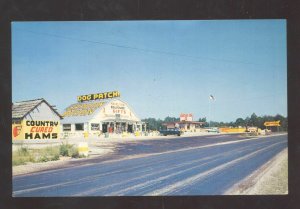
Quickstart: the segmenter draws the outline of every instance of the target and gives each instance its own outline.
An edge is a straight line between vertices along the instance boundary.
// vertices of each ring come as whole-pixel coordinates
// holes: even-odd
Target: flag
[[[215,100],[215,99],[213,95],[209,95],[211,96],[209,97],[211,100]]]

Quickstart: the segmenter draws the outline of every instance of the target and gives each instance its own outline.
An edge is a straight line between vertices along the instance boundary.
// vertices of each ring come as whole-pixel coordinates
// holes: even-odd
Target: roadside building
[[[127,134],[144,131],[146,130],[146,124],[140,120],[131,107],[125,102],[117,98],[120,94],[115,94],[118,96],[113,96],[114,92],[107,92],[106,96],[111,93],[112,97],[96,96],[101,94],[78,96],[78,103],[73,104],[66,108],[63,114],[62,113],[63,118],[61,121],[61,127],[64,134],[67,137],[97,136],[103,136],[107,133],[111,135],[118,134]]]
[[[191,114],[180,114],[180,121],[168,122],[162,124],[162,125],[167,127],[167,129],[173,128],[177,128],[181,130],[181,131],[188,132],[200,132],[204,131],[203,126],[206,123],[204,122],[193,121],[193,114],[189,113]]]
[[[61,116],[54,107],[49,104],[45,99],[41,98],[42,99],[29,100],[20,102],[16,102],[12,104],[12,139],[21,139],[19,140],[28,139],[59,139],[60,122]]]

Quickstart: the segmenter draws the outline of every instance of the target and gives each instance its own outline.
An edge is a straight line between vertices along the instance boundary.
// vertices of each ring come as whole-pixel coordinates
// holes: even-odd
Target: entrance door
[[[102,131],[103,133],[107,133],[108,129],[107,131],[107,126],[109,125],[106,124],[102,124]]]
[[[133,133],[133,125],[131,124],[132,125],[128,124],[128,129],[126,130],[130,133]]]

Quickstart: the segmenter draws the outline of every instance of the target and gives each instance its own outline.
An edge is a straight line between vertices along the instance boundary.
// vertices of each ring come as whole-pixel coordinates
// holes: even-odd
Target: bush
[[[61,159],[60,158],[59,154],[55,155],[49,160],[54,161]]]
[[[45,162],[49,161],[49,160],[47,156],[43,156],[39,158],[39,160],[38,158],[36,162]]]
[[[83,156],[79,155],[79,153],[77,147],[73,147],[75,146],[67,143],[65,144],[60,145],[60,155],[64,156],[68,156],[74,158],[79,158]]]
[[[73,147],[73,149],[71,151],[71,157],[74,158],[79,158],[80,156],[78,150],[78,149]]]
[[[65,156],[70,156],[72,155],[71,150],[73,149],[73,145],[67,143],[65,144],[60,145],[60,155]]]

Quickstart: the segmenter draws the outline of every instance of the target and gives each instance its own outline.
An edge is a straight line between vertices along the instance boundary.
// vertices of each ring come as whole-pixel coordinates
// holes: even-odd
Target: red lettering
[[[53,127],[47,127],[49,126],[43,127],[39,127],[33,126],[33,128],[32,126],[30,130],[31,134],[33,132],[44,132],[44,133],[48,132],[49,133],[53,131]]]
[[[32,127],[30,131],[30,132],[34,132],[34,129],[37,127]]]

